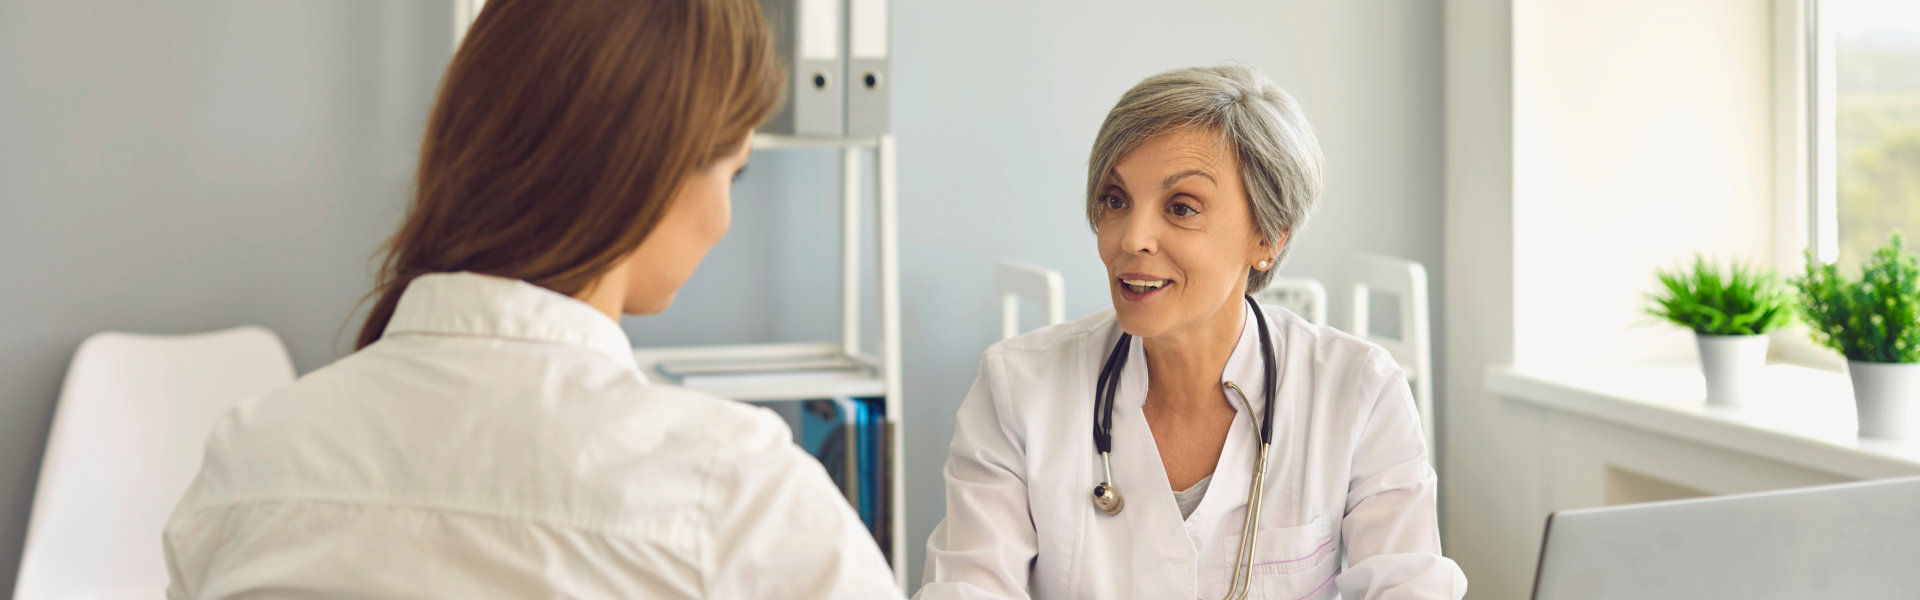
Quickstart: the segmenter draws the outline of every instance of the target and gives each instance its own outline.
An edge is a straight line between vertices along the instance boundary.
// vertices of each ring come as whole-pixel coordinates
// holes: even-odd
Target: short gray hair
[[[1323,157],[1315,134],[1295,100],[1272,81],[1241,65],[1230,65],[1178,69],[1151,76],[1127,91],[1107,116],[1098,133],[1090,156],[1086,198],[1089,222],[1096,230],[1103,205],[1099,200],[1101,184],[1121,158],[1157,135],[1178,130],[1195,129],[1218,132],[1235,154],[1256,227],[1270,245],[1279,246],[1273,265],[1267,271],[1251,270],[1247,284],[1248,294],[1264,288],[1284,258],[1317,202],[1322,186]],[[1287,234],[1286,244],[1281,245],[1280,235]]]

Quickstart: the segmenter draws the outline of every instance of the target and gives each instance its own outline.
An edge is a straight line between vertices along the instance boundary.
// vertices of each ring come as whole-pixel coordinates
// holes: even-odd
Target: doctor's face
[[[1123,330],[1138,337],[1152,338],[1200,325],[1226,307],[1237,308],[1251,267],[1272,255],[1253,222],[1249,201],[1231,147],[1214,131],[1177,130],[1154,137],[1121,158],[1099,187],[1098,248],[1108,273],[1111,297]]]

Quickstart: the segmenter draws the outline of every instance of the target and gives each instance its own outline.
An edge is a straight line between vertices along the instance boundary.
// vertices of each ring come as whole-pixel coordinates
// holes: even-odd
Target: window
[[[1920,248],[1920,3],[1913,0],[1812,0],[1813,43],[1809,44],[1812,166],[1812,239],[1818,258],[1853,266],[1882,244],[1891,230],[1905,231],[1910,252]]]

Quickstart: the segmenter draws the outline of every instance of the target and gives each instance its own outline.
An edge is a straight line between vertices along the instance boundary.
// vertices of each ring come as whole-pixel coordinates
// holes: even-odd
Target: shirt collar
[[[1221,374],[1221,384],[1231,381],[1246,394],[1245,399],[1229,390],[1224,393],[1237,410],[1249,411],[1248,403],[1264,407],[1264,360],[1261,354],[1258,323],[1251,313],[1250,305],[1243,300],[1238,303],[1241,308],[1242,320],[1239,338]],[[1122,390],[1116,394],[1137,406],[1143,406],[1148,383],[1147,369],[1142,339],[1136,336],[1132,340],[1122,378]]]
[[[630,340],[617,322],[584,302],[520,280],[463,272],[430,274],[413,279],[402,294],[383,335],[415,333],[490,337],[581,346],[600,352],[624,366],[638,371]]]

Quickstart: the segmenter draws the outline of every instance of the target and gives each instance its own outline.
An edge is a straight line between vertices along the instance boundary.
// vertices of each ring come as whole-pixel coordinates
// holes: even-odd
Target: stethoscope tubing
[[[1242,535],[1236,559],[1236,568],[1228,590],[1228,600],[1242,600],[1249,594],[1251,586],[1251,557],[1255,555],[1257,540],[1256,534],[1263,501],[1264,479],[1269,463],[1277,382],[1277,365],[1267,324],[1261,309],[1251,296],[1245,296],[1246,301],[1256,317],[1265,369],[1263,375],[1264,413],[1257,424],[1260,438],[1260,449],[1252,477]],[[1119,376],[1131,344],[1131,335],[1123,332],[1104,363],[1096,383],[1096,399],[1094,421],[1094,441],[1102,460],[1105,479],[1095,489],[1095,505],[1108,514],[1117,514],[1124,507],[1124,500],[1113,486],[1110,457],[1112,419]],[[1247,401],[1245,393],[1232,380],[1224,384]],[[1111,503],[1110,507],[1101,506],[1103,501]]]

